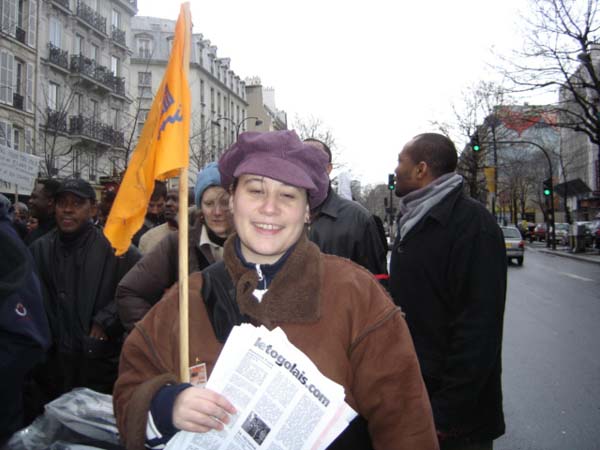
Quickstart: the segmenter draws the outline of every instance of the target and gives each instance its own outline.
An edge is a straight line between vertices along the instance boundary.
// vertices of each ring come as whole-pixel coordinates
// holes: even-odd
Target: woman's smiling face
[[[244,174],[238,180],[235,191],[230,199],[236,231],[241,241],[242,253],[247,262],[261,264],[273,264],[292,246],[298,241],[309,218],[309,209],[306,190],[277,181],[263,176]]]

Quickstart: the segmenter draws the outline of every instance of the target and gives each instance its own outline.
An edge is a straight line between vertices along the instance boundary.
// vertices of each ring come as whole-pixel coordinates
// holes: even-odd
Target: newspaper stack
[[[246,450],[257,449],[282,450],[304,450],[325,449],[348,425],[357,414],[344,400],[345,396],[344,388],[323,375],[305,354],[289,342],[284,332],[279,327],[271,331],[262,326],[258,328],[247,323],[234,327],[220,355],[206,387],[224,395],[237,409],[237,413],[223,431],[211,431],[207,433],[178,432],[167,444],[166,450]]]

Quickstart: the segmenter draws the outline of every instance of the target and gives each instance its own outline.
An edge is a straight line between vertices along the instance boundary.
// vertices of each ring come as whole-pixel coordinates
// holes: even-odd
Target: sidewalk
[[[556,250],[552,250],[551,248],[547,248],[545,242],[533,242],[526,245],[540,252],[544,253],[591,263],[600,264],[600,251],[595,249],[586,249],[586,253],[572,253],[568,247],[564,246],[557,246]]]

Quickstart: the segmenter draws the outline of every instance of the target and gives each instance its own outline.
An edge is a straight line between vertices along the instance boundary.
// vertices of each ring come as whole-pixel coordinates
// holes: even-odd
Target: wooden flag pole
[[[188,230],[189,226],[188,213],[188,167],[181,168],[179,179],[179,218],[178,222],[179,250],[179,314],[180,336],[180,376],[181,382],[189,382],[190,378],[189,369],[189,326],[188,271]],[[184,55],[183,67],[186,73],[186,77],[188,80],[191,36],[191,16],[189,7],[189,3],[184,3],[183,7],[186,20]]]

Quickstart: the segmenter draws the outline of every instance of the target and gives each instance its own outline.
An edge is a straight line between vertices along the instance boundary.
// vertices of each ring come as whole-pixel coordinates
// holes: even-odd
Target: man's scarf
[[[399,218],[398,227],[400,239],[401,241],[415,225],[429,212],[431,208],[437,204],[453,190],[462,184],[463,180],[462,176],[455,173],[449,173],[441,176],[428,185],[410,193],[401,198],[399,205]]]

